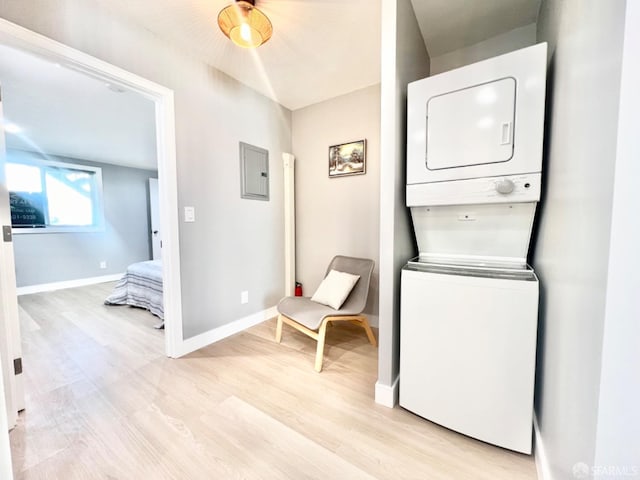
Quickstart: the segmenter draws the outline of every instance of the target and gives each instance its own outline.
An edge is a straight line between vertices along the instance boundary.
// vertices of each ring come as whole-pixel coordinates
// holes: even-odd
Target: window
[[[10,200],[12,226],[17,233],[40,232],[73,232],[96,231],[102,229],[103,223],[101,168],[48,161],[34,163],[19,163],[8,160],[6,166],[6,174]]]

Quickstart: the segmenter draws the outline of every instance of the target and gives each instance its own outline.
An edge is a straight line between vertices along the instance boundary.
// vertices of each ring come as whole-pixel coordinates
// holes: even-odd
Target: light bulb
[[[242,23],[240,27],[240,34],[241,38],[247,42],[250,42],[252,37],[251,32],[251,27],[246,23]]]

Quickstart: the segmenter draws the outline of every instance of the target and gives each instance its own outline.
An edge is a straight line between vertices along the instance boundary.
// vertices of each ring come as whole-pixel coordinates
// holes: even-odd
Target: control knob
[[[504,179],[500,180],[495,183],[495,190],[501,194],[509,194],[513,192],[515,187],[515,185],[513,181],[509,179]]]

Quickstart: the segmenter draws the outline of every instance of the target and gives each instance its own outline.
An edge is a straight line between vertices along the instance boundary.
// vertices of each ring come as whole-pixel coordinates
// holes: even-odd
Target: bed
[[[128,305],[146,309],[161,319],[164,320],[163,300],[163,290],[162,267],[161,261],[156,260],[135,263],[128,266],[125,273],[116,285],[113,292],[104,302],[107,305]],[[156,328],[162,328],[165,321],[162,321]]]

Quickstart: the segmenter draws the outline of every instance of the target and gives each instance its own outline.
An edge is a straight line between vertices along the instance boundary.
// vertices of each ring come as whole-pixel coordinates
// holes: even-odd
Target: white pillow
[[[322,282],[310,300],[315,302],[327,305],[337,310],[341,307],[344,302],[361,276],[333,270],[332,269]]]

